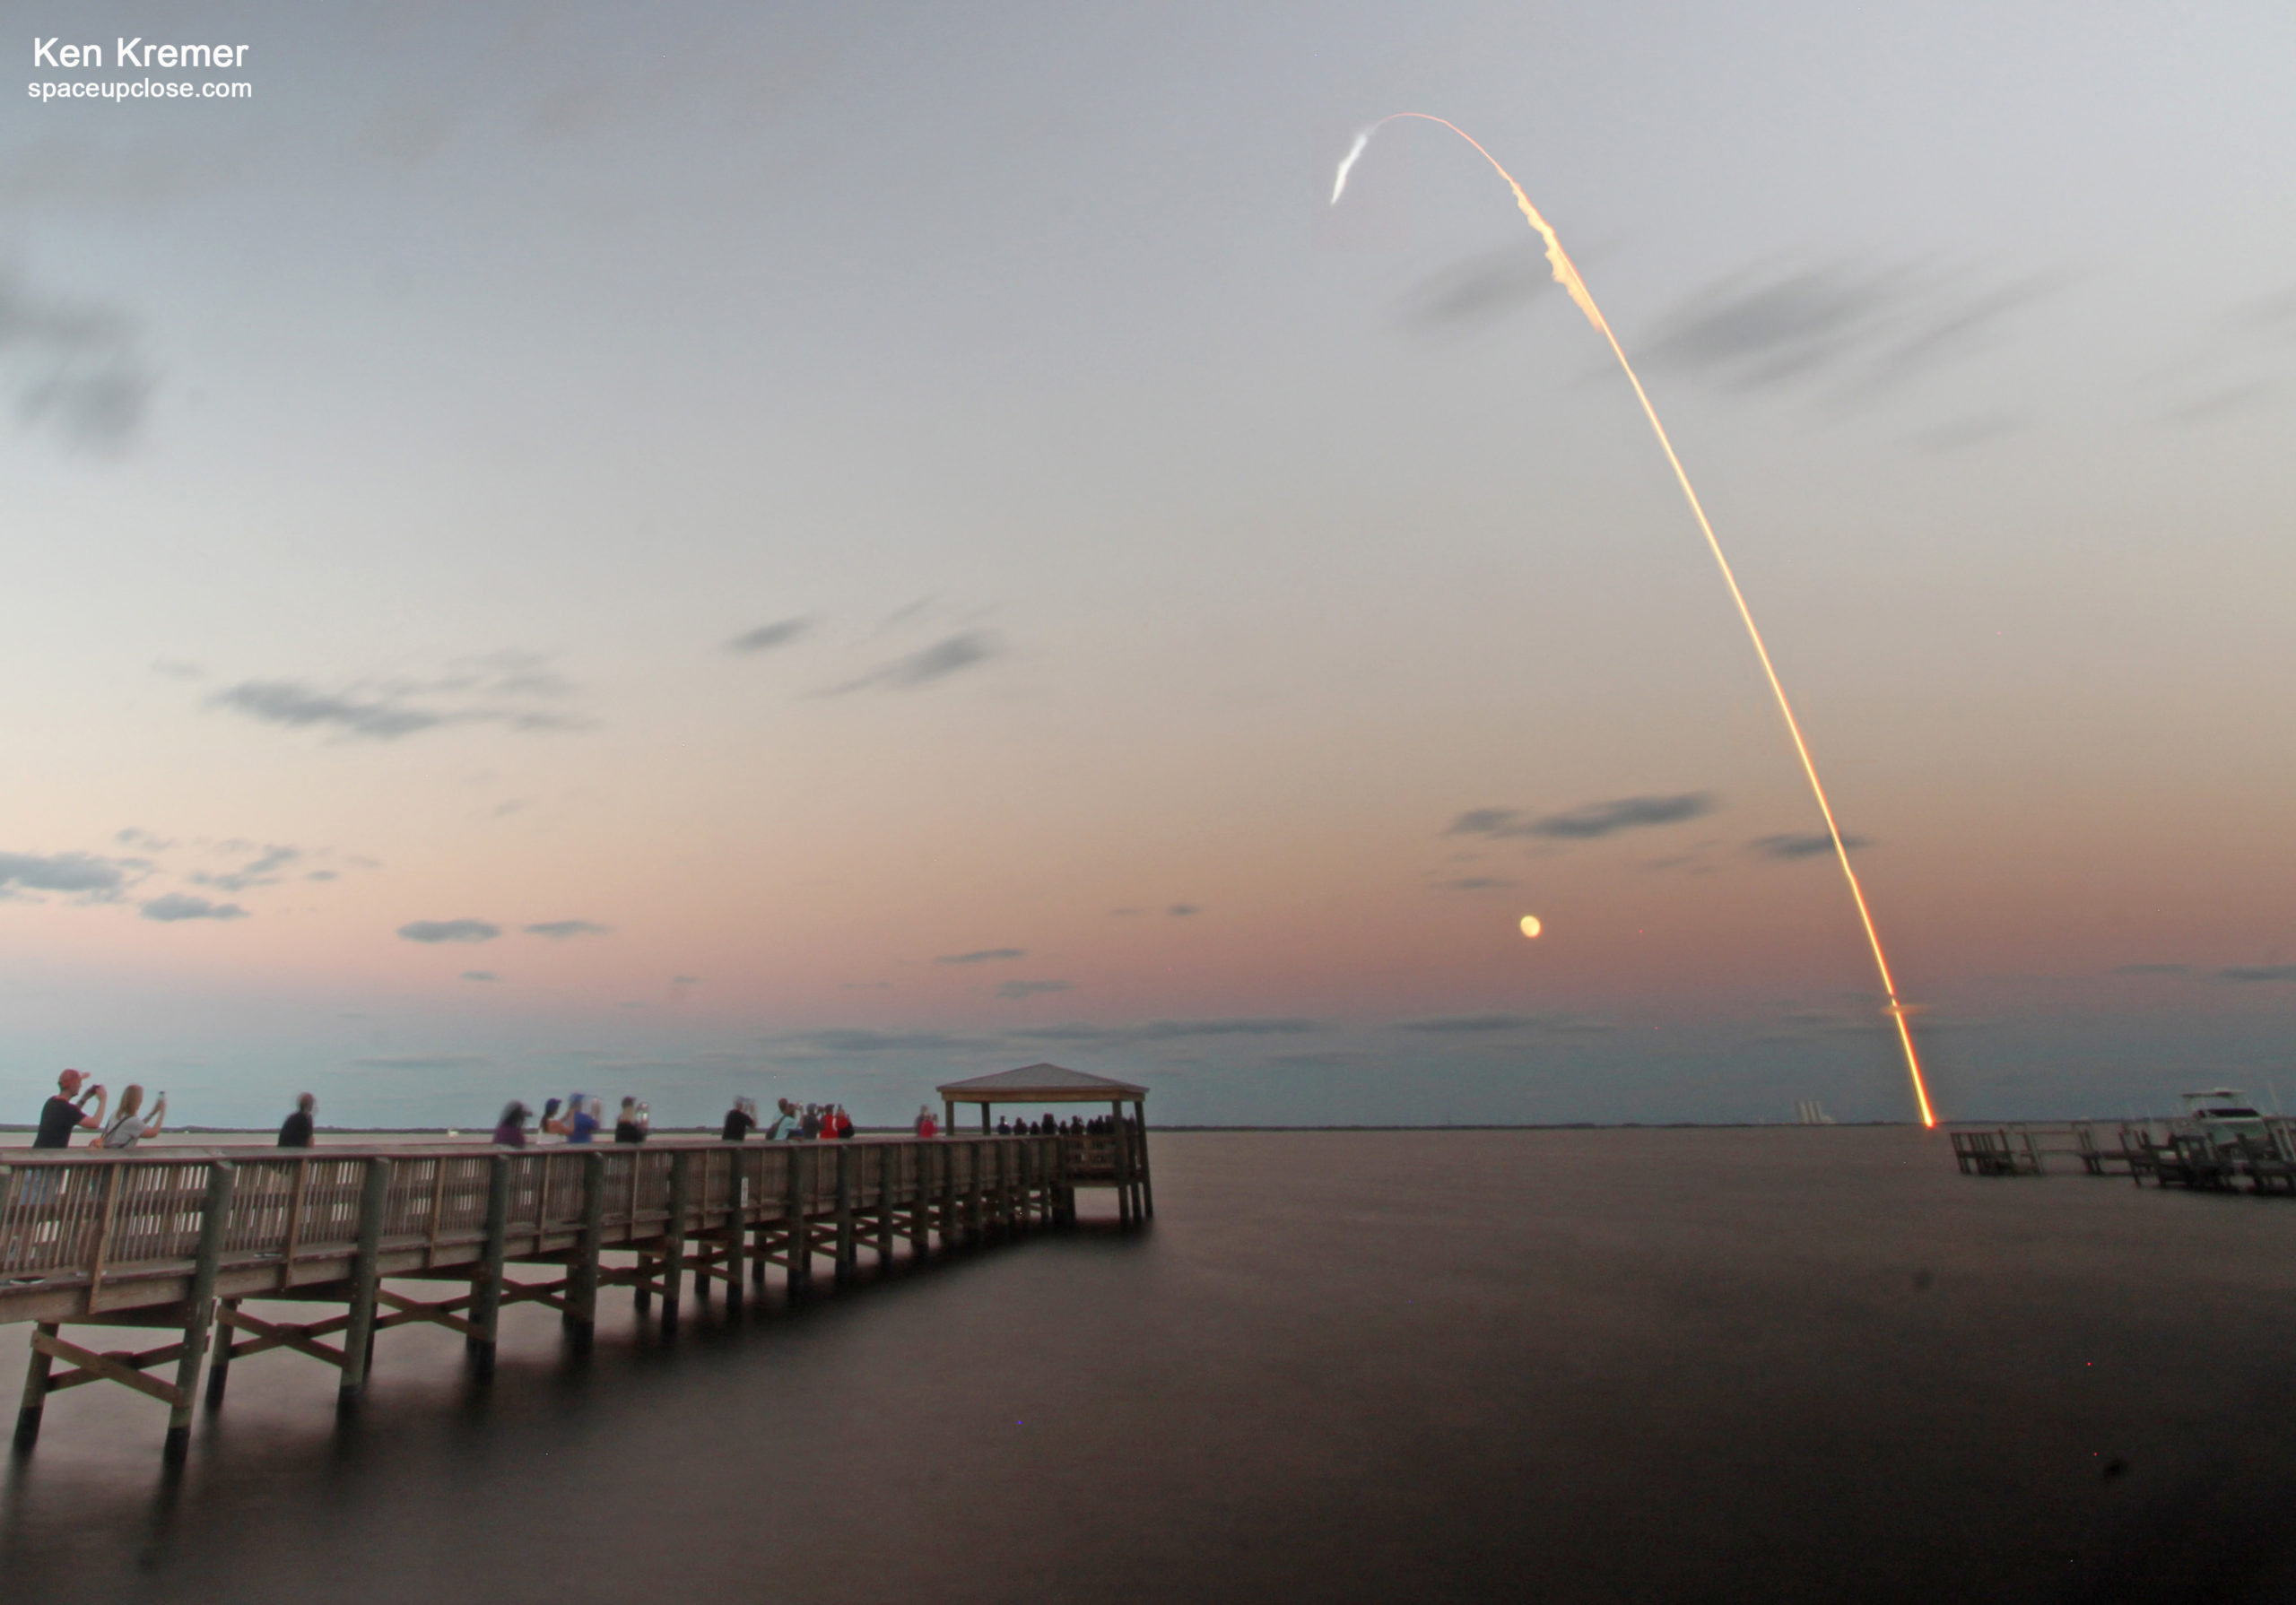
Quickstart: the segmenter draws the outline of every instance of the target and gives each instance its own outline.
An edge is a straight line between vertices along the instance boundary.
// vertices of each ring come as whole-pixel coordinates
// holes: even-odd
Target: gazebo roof
[[[947,1101],[978,1103],[1111,1102],[1120,1100],[1145,1100],[1146,1088],[1048,1063],[1037,1064],[941,1085],[937,1089]]]

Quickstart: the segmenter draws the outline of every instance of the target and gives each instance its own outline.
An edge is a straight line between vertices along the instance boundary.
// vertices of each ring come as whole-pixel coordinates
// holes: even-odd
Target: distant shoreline
[[[1805,1129],[1796,1121],[1683,1122],[1667,1122],[1361,1124],[1149,1124],[1151,1132],[1230,1132],[1578,1131]],[[321,1125],[315,1129],[321,1136],[470,1136],[491,1128],[397,1126],[352,1128]],[[215,1127],[192,1125],[169,1127],[170,1135],[270,1135],[275,1127]],[[1832,1121],[1805,1129],[1821,1130],[1829,1125],[1844,1129],[1909,1126],[1915,1123],[1901,1120]],[[657,1125],[652,1133],[664,1136],[704,1136],[718,1129],[713,1125],[682,1128]],[[885,1127],[856,1125],[856,1134],[887,1135],[909,1133],[912,1128],[907,1124]],[[0,1123],[0,1136],[36,1132],[35,1124]],[[952,1136],[974,1135],[971,1131],[953,1130],[944,1133]]]

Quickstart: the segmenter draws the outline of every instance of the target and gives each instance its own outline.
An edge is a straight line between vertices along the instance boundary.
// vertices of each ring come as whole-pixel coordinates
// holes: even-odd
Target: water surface
[[[161,1407],[109,1385],[55,1396],[38,1451],[0,1472],[0,1590],[9,1601],[626,1601],[671,1591],[694,1598],[895,1601],[1893,1599],[2280,1599],[2296,1576],[2281,1516],[2296,1495],[2287,1384],[2296,1305],[2296,1202],[2140,1192],[2123,1180],[1961,1178],[1938,1137],[1900,1129],[1722,1131],[1155,1134],[1158,1219],[1137,1236],[1087,1227],[898,1272],[728,1328],[713,1307],[665,1343],[609,1292],[596,1353],[570,1358],[547,1311],[512,1309],[491,1390],[465,1382],[458,1338],[424,1328],[383,1333],[367,1408],[338,1432],[330,1370],[286,1352],[241,1361],[179,1480],[161,1474]],[[0,1329],[0,1397],[22,1376],[24,1328]]]

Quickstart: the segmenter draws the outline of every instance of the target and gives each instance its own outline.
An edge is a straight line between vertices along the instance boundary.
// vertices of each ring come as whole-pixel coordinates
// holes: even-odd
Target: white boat
[[[2244,1093],[2228,1087],[2187,1092],[2180,1095],[2186,1106],[2185,1116],[2200,1132],[2220,1147],[2238,1147],[2269,1152],[2273,1146],[2264,1115],[2251,1105]]]

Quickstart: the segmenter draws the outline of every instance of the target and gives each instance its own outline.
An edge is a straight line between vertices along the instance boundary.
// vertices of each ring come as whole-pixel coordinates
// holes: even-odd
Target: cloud
[[[1702,792],[1666,795],[1641,795],[1587,803],[1562,812],[1526,820],[1519,810],[1502,808],[1476,809],[1459,815],[1444,832],[1446,836],[1479,835],[1495,838],[1530,837],[1571,840],[1601,838],[1628,829],[1668,825],[1714,812],[1718,805],[1714,794]]]
[[[1405,299],[1400,318],[1405,326],[1422,334],[1456,333],[1484,327],[1526,305],[1552,282],[1544,264],[1535,252],[1517,245],[1484,253],[1463,261],[1420,283]]]
[[[781,1039],[834,1054],[871,1054],[891,1052],[944,1052],[978,1045],[967,1039],[940,1032],[891,1033],[862,1028],[832,1028],[792,1034]]]
[[[1015,980],[1002,984],[995,991],[999,999],[1016,1001],[1036,995],[1065,992],[1072,989],[1071,983],[1060,980]]]
[[[2261,410],[2279,398],[2279,386],[2271,381],[2257,380],[2223,386],[2193,400],[2170,409],[2162,415],[2169,422],[2198,423]]]
[[[1165,911],[1169,917],[1190,917],[1200,912],[1199,906],[1182,903],[1177,903],[1168,906]]]
[[[1822,379],[1836,381],[1839,392],[1871,392],[1892,386],[1980,345],[2005,316],[2055,287],[2055,281],[2039,278],[1984,283],[1974,273],[1904,265],[1870,269],[1839,264],[1779,273],[1744,269],[1704,287],[1663,318],[1643,347],[1653,363],[1701,371],[1738,390],[1771,389]]]
[[[297,728],[332,725],[351,735],[389,741],[448,723],[448,715],[389,700],[360,700],[356,697],[322,693],[298,681],[245,681],[220,692],[211,699],[213,705],[237,711],[261,721]]]
[[[27,425],[50,425],[76,446],[109,454],[129,445],[142,426],[153,381],[131,320],[113,310],[48,300],[27,290],[13,274],[0,269],[0,364],[14,391],[19,418]]]
[[[411,1054],[407,1055],[386,1055],[355,1058],[351,1063],[355,1068],[390,1071],[463,1070],[486,1068],[494,1062],[488,1056],[466,1054]]]
[[[1773,860],[1791,861],[1832,854],[1833,843],[1830,836],[1821,833],[1772,835],[1752,839],[1745,844],[1745,850]],[[1846,848],[1859,849],[1872,846],[1869,838],[1845,832],[1841,839]]]
[[[1429,1034],[1485,1034],[1509,1032],[1534,1028],[1542,1023],[1539,1017],[1502,1013],[1482,1014],[1398,1022],[1397,1029]]]
[[[2024,429],[2022,420],[2005,414],[1962,417],[1918,431],[1912,437],[1913,443],[1926,452],[1942,455],[1970,448]]]
[[[462,972],[460,978],[467,982],[491,983],[499,981],[500,977],[497,972],[474,969]]]
[[[1454,879],[1438,883],[1439,889],[1468,891],[1506,889],[1515,886],[1518,882],[1503,878],[1486,876],[1472,876]]]
[[[799,616],[766,624],[735,638],[726,644],[726,650],[739,654],[754,654],[768,651],[792,642],[806,633],[813,627],[814,621],[811,617]]]
[[[2125,976],[2186,976],[2195,973],[2193,966],[2173,963],[2134,963],[2116,967],[2110,974]]]
[[[524,733],[560,732],[589,728],[593,721],[552,707],[575,694],[575,688],[535,655],[509,650],[456,660],[435,678],[358,682],[339,690],[325,690],[296,679],[244,681],[210,696],[209,705],[291,729],[326,729],[348,739],[389,741],[450,725],[490,724]]]
[[[965,631],[908,655],[822,693],[827,696],[844,695],[867,689],[913,690],[932,684],[1000,655],[1004,649],[994,636],[985,631]]]
[[[600,935],[611,933],[613,927],[580,919],[567,919],[527,924],[521,928],[525,933],[556,940],[563,940],[584,935]]]
[[[474,943],[493,940],[501,934],[501,928],[491,923],[471,918],[447,920],[428,920],[413,922],[398,928],[396,934],[404,940],[424,943],[462,942]]]
[[[1026,950],[1013,948],[997,948],[938,957],[935,962],[950,965],[967,965],[985,962],[1015,960],[1026,957]]]
[[[140,866],[135,861],[108,859],[74,852],[50,855],[0,853],[0,889],[13,886],[27,889],[86,894],[117,892],[123,885],[128,871]]]
[[[2244,305],[2236,314],[2236,322],[2244,328],[2278,336],[2284,340],[2296,341],[2296,287],[2290,287],[2255,299]]]
[[[2255,967],[2235,967],[2222,968],[2214,972],[2217,978],[2239,983],[2284,982],[2296,981],[2296,963]]]
[[[156,921],[171,922],[201,919],[229,920],[248,917],[248,911],[234,903],[217,904],[204,898],[183,893],[170,893],[147,901],[141,906],[142,917]]]
[[[1015,1029],[1007,1035],[1031,1041],[1080,1044],[1118,1044],[1168,1041],[1192,1037],[1283,1035],[1314,1032],[1324,1028],[1318,1021],[1294,1018],[1232,1018],[1229,1019],[1160,1020],[1129,1026],[1106,1027],[1080,1024]]]
[[[198,665],[177,660],[158,660],[151,664],[152,672],[163,677],[182,681],[196,680],[204,677],[204,672]]]
[[[1608,1032],[1619,1028],[1611,1022],[1589,1017],[1556,1012],[1532,1014],[1493,1012],[1396,1022],[1394,1028],[1420,1034],[1447,1036],[1483,1036],[1530,1031],[1567,1034],[1590,1034]]]
[[[278,872],[303,856],[299,849],[284,846],[267,846],[261,855],[238,870],[221,874],[195,872],[189,877],[192,882],[233,892],[244,890],[250,887],[274,884],[284,878]]]

